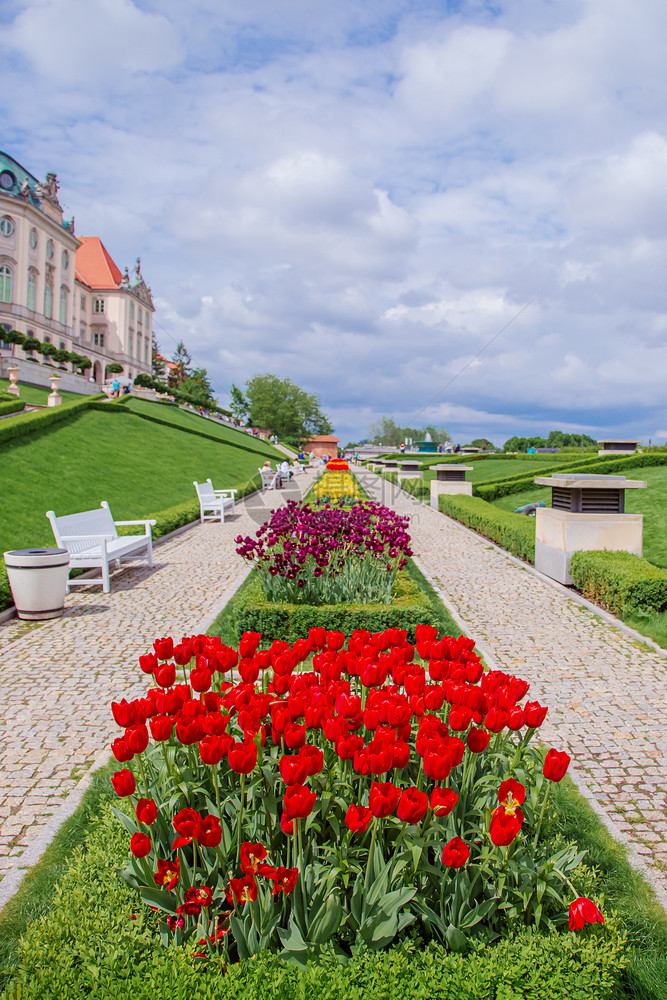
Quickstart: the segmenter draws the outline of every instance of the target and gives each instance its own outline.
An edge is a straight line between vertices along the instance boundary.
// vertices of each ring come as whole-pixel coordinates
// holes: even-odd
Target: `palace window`
[[[38,240],[38,234],[36,229],[32,228],[30,232],[30,246],[33,250],[37,248]]]
[[[53,293],[51,285],[47,280],[44,290],[44,316],[48,319],[52,318],[53,302]]]
[[[34,270],[29,270],[28,274],[27,297],[27,307],[32,311],[34,311],[36,307],[36,274]]]
[[[14,234],[15,228],[14,223],[12,219],[8,216],[3,216],[0,220],[0,232],[4,237],[9,237]]]
[[[80,307],[82,311],[85,311],[87,307],[86,295],[81,294],[80,299]]]
[[[93,343],[95,346],[104,347],[104,332],[100,331],[93,331]]]
[[[94,298],[94,313],[104,313],[104,298]]]
[[[59,320],[61,324],[66,325],[67,323],[67,288],[61,288],[60,292],[59,315]]]
[[[48,259],[52,259],[54,255],[54,244],[53,240],[49,239],[46,245],[46,253]]]
[[[12,273],[11,268],[7,265],[2,265],[0,268],[0,302],[9,303],[12,301]]]

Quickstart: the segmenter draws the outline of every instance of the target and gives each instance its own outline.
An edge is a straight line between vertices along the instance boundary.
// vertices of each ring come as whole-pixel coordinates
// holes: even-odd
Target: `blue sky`
[[[158,340],[167,356],[182,337],[197,362],[207,367],[224,404],[229,386],[264,371],[288,377],[319,395],[343,442],[363,438],[370,423],[383,414],[407,424],[447,384],[448,388],[418,419],[447,426],[456,441],[546,432],[555,427],[601,435],[667,439],[667,123],[665,110],[667,7],[662,0],[585,0],[445,3],[374,0],[178,0],[10,0],[2,6],[3,106],[0,110],[2,147],[34,174],[58,173],[61,199],[81,235],[99,235],[121,268],[139,256],[155,297]]]

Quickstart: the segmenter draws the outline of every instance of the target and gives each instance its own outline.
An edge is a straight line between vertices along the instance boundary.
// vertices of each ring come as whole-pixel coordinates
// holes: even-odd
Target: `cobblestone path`
[[[197,525],[155,547],[153,569],[144,562],[128,563],[112,574],[110,595],[101,593],[101,586],[75,588],[66,599],[64,617],[37,624],[15,620],[0,626],[0,661],[2,665],[2,702],[0,706],[0,880],[30,846],[76,784],[119,732],[110,713],[110,701],[145,693],[145,679],[137,667],[137,656],[149,650],[155,637],[195,634],[207,628],[225,600],[243,581],[249,567],[236,553],[236,535],[254,533],[271,509],[302,495],[315,476],[307,472],[283,490],[257,494],[238,504],[235,514],[224,521]]]
[[[667,891],[667,659],[523,567],[488,542],[369,472],[358,476],[369,493],[412,519],[410,528],[416,560],[446,602],[464,622],[467,633],[478,641],[497,667],[530,681],[530,698],[550,707],[541,735],[546,743],[569,752],[592,797],[621,831],[652,872],[654,882]]]

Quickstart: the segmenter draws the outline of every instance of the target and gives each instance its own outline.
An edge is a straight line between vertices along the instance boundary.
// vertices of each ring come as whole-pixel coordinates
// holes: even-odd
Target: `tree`
[[[209,380],[207,371],[203,368],[195,368],[190,375],[183,380],[178,387],[180,392],[190,401],[195,405],[199,405],[205,407],[214,402],[213,390]]]
[[[248,415],[250,407],[248,401],[242,391],[233,383],[230,390],[231,401],[230,408],[233,415],[239,420],[244,420]]]
[[[179,341],[173,356],[174,367],[170,369],[168,376],[168,384],[172,387],[177,387],[191,375],[192,371],[191,367],[192,359],[183,342]]]
[[[423,441],[429,433],[433,442],[440,443],[451,439],[446,428],[429,425],[422,428],[414,428],[397,425],[392,418],[383,417],[369,428],[368,435],[373,444],[397,447],[408,439]]]
[[[495,445],[489,440],[485,438],[480,438],[472,440],[471,445],[475,447],[481,448],[483,450],[495,450]]]
[[[47,341],[43,341],[38,349],[44,358],[51,357],[56,354],[57,348],[53,344]]]
[[[155,378],[159,380],[165,379],[166,371],[166,364],[164,359],[161,355],[159,345],[153,331],[152,338],[152,373]]]
[[[34,337],[26,337],[23,343],[22,348],[26,353],[30,354],[34,351],[39,349],[41,345],[40,341]]]
[[[124,370],[122,365],[118,363],[114,362],[107,365],[105,369],[105,378],[110,374],[121,374]]]
[[[271,374],[255,375],[245,383],[250,420],[253,426],[269,430],[297,446],[300,438],[315,434],[333,434],[332,424],[322,411],[319,397],[309,393],[293,383],[289,378],[281,379]]]

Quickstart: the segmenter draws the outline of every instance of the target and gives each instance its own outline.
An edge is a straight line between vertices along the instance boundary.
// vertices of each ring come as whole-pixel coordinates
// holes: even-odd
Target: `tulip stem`
[[[245,782],[245,774],[240,774],[240,802],[237,829],[237,840],[236,865],[238,866],[240,858],[241,835],[244,806]]]
[[[533,842],[533,854],[535,853],[541,828],[545,813],[550,791],[550,783],[547,783],[546,791],[545,792],[539,817]]]
[[[372,823],[372,834],[368,857],[366,872],[364,883],[364,897],[367,893],[375,846],[377,831],[377,827],[378,821],[377,817],[374,817]]]

